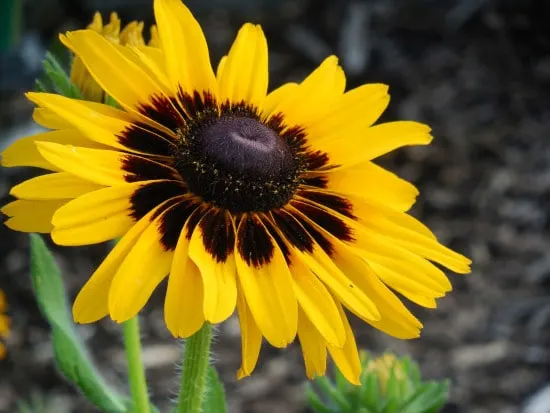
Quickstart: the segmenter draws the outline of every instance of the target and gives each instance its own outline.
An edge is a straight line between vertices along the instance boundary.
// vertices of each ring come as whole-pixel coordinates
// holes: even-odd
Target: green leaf
[[[316,393],[309,382],[306,386],[306,395],[309,405],[315,413],[335,413],[331,409],[325,406],[325,405]]]
[[[54,355],[59,369],[68,380],[75,384],[78,389],[94,404],[104,412],[113,413],[124,413],[126,401],[110,389],[96,370],[84,346],[78,337],[74,328],[68,307],[61,275],[52,255],[39,235],[31,234],[30,238],[31,248],[31,270],[32,280],[39,307],[51,326]]]
[[[421,413],[436,412],[446,403],[448,395],[448,382],[430,382],[422,385],[416,391],[401,407],[403,413]]]
[[[38,79],[36,79],[35,82],[35,91],[40,92],[46,93],[48,92],[48,88],[47,87],[42,80]]]
[[[343,412],[350,412],[352,407],[350,402],[346,399],[345,395],[341,393],[331,381],[328,377],[324,376],[320,376],[315,379],[315,382],[319,387],[322,393],[336,405]]]
[[[422,381],[421,374],[418,364],[414,362],[408,357],[403,357],[402,362],[406,369],[406,372],[410,379],[413,386],[413,388],[419,386]]]
[[[437,413],[444,407],[448,400],[449,396],[450,380],[447,379],[442,382],[437,383],[441,387],[439,390],[439,395],[441,399],[437,400],[437,396],[432,403],[432,406],[427,408],[424,413]]]
[[[46,85],[46,82],[42,81],[42,88],[50,92],[54,92],[70,98],[81,99],[83,98],[82,94],[77,86],[73,84],[68,74],[55,55],[50,52],[46,52],[45,58],[43,62],[43,66],[45,78],[49,82],[50,86],[49,89]]]
[[[223,384],[220,380],[216,370],[212,365],[208,367],[207,377],[208,383],[207,385],[208,391],[203,402],[203,412],[222,413],[227,413],[227,406],[225,392]]]

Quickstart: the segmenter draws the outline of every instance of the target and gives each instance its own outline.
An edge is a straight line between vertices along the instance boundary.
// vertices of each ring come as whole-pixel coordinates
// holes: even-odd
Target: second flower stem
[[[185,346],[180,390],[178,398],[178,403],[175,412],[180,413],[201,413],[203,399],[207,390],[208,382],[207,373],[209,364],[210,352],[210,347],[212,339],[212,325],[206,322],[200,330],[192,336],[187,339]]]
[[[138,315],[123,323],[123,333],[127,359],[129,380],[134,413],[150,413],[150,409],[149,398],[144,368],[141,351],[141,344],[139,322]]]

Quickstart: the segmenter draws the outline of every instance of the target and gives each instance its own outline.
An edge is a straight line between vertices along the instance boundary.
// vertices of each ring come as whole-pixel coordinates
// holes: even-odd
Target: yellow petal
[[[353,248],[347,245],[321,227],[311,222],[331,244],[333,250],[330,263],[338,268],[349,279],[349,284],[354,286],[353,290],[357,291],[371,299],[374,306],[379,312],[379,317],[375,320],[366,316],[356,308],[348,304],[345,300],[341,299],[343,304],[366,322],[391,335],[401,338],[409,338],[418,337],[422,325],[408,310],[403,304],[378,278],[362,257],[369,249],[365,242],[357,242],[357,246],[363,249]],[[354,236],[358,239],[362,238],[360,234],[361,228],[356,222],[346,217],[332,212],[340,219],[353,229]],[[318,207],[328,212],[326,207]],[[320,273],[313,269],[320,278]],[[335,295],[338,291],[332,290]],[[327,286],[328,282],[323,280]]]
[[[415,293],[428,294],[428,290],[433,292],[429,295],[435,297],[440,296],[451,290],[452,286],[445,274],[437,267],[422,257],[406,249],[396,245],[392,239],[382,236],[378,232],[369,230],[362,226],[355,226],[356,242],[354,246],[358,247],[358,253],[378,270],[380,269],[380,276],[389,286],[408,290]],[[420,286],[414,284],[423,284],[423,289],[419,290]]]
[[[281,250],[274,239],[257,216],[251,215],[242,218],[238,227],[236,240],[235,255],[239,279],[247,302],[255,321],[262,333],[271,344],[276,347],[284,347],[293,341],[296,334],[297,324],[297,303],[293,288],[292,276]]]
[[[168,209],[155,218],[140,236],[121,264],[112,282],[109,292],[108,303],[110,316],[114,321],[123,322],[135,316],[143,307],[150,297],[153,291],[169,272],[173,256],[175,251],[167,251],[162,243],[162,220]]]
[[[188,259],[188,252],[189,242],[187,239],[188,227],[188,223],[186,223],[179,237],[170,271],[164,309],[166,324],[171,333],[176,337],[187,338],[199,330],[205,321],[203,309],[204,293],[203,283],[199,269],[192,261]]]
[[[299,316],[299,332],[300,330],[300,317],[306,317],[314,323],[316,328],[324,338],[324,340],[336,346],[342,346],[346,340],[345,331],[336,306],[332,297],[326,288],[304,263],[297,258],[291,261],[290,270],[293,276],[295,287],[295,293],[302,312]]]
[[[84,137],[78,130],[72,130],[58,130],[39,134],[19,139],[12,144],[2,152],[1,165],[5,167],[13,167],[28,166],[41,168],[53,171],[57,171],[61,169],[47,161],[40,153],[35,142],[42,141],[51,142],[65,145],[70,144],[77,146],[93,148],[99,148],[104,147]]]
[[[365,230],[357,237],[358,241],[372,244],[375,239],[376,233],[380,238],[380,242],[389,241],[394,248],[399,248],[438,263],[452,270],[457,273],[465,274],[470,272],[470,268],[471,260],[457,253],[441,244],[433,237],[415,230],[417,228],[401,226],[401,222],[398,223],[389,219],[379,219],[387,212],[384,212],[369,216],[365,215],[366,207],[362,206],[360,223]]]
[[[8,307],[7,298],[5,292],[2,290],[0,290],[0,313],[4,313],[6,312]]]
[[[158,208],[156,208],[136,223],[117,243],[93,274],[80,291],[75,300],[73,307],[73,316],[76,323],[89,323],[94,322],[108,315],[108,296],[111,283],[119,267],[135,244],[140,236],[150,223],[151,216],[156,212]]]
[[[398,211],[407,211],[414,203],[419,192],[413,185],[381,167],[371,162],[367,162],[350,168],[338,168],[334,170],[330,170],[322,174],[327,180],[327,189],[347,195],[351,194],[363,199],[372,200]]]
[[[308,126],[308,133],[312,141],[321,146],[326,142],[342,137],[346,138],[352,131],[362,133],[379,118],[388,105],[389,101],[388,86],[383,84],[365,84],[347,92],[336,101],[326,116],[313,123]]]
[[[100,32],[102,36],[109,40],[110,42],[114,43],[119,41],[121,21],[116,12],[111,12],[109,20],[109,23],[105,24]]]
[[[360,221],[364,222],[370,219],[382,222],[386,225],[395,225],[418,233],[424,236],[435,240],[436,238],[431,230],[417,219],[405,213],[397,212],[388,206],[372,200],[356,196],[357,195],[347,195],[346,197],[353,205],[353,214],[358,217]]]
[[[326,342],[313,323],[308,318],[304,312],[300,309],[298,320],[298,334],[305,364],[307,377],[312,380],[317,376],[324,376],[326,369],[326,361],[327,357]],[[339,312],[338,314],[338,320],[340,317]]]
[[[235,40],[230,50],[223,68],[219,81],[219,98],[222,103],[228,101],[234,103],[239,103],[244,100],[246,102],[258,107],[267,94],[268,80],[268,52],[266,39],[260,26],[246,23],[239,31]]]
[[[319,278],[332,292],[340,300],[347,306],[355,311],[365,319],[374,320],[380,319],[380,313],[371,299],[363,292],[336,266],[331,258],[322,249],[315,241],[311,252],[307,252],[301,251],[297,248],[290,245],[298,258],[316,274]],[[289,208],[292,214],[308,221],[315,227],[319,228],[315,224],[294,208]],[[296,222],[296,225],[302,225]]]
[[[403,291],[408,291],[414,294],[426,295],[434,298],[441,297],[452,289],[452,285],[442,271],[441,271],[434,266],[435,271],[425,271],[424,268],[412,264],[411,262],[404,259],[398,260],[392,257],[383,256],[379,256],[365,252],[363,256],[368,258],[368,262],[371,267],[385,283],[393,288]]]
[[[42,201],[16,200],[4,206],[0,211],[10,218],[3,223],[9,228],[13,230],[25,232],[48,233],[52,231],[53,227],[51,223],[52,217],[56,210],[70,200],[48,200]]]
[[[87,27],[87,28],[95,31],[99,33],[102,33],[103,29],[103,22],[101,13],[95,11],[92,21]]]
[[[102,186],[82,179],[66,172],[60,172],[43,175],[30,179],[20,184],[15,186],[11,189],[10,194],[21,199],[41,200],[56,199],[66,199],[75,198],[86,193],[102,188]]]
[[[426,308],[435,309],[437,306],[436,300],[433,298],[423,296],[410,293],[406,292],[408,293],[405,294],[397,289],[395,290],[402,294],[408,299],[416,304]]]
[[[192,234],[189,246],[189,256],[200,270],[204,289],[204,318],[211,323],[216,324],[224,321],[234,312],[237,298],[236,273],[236,267],[233,249],[235,240],[233,224],[227,212],[213,208],[202,217]]]
[[[125,134],[128,130],[133,129],[140,130],[136,124],[134,118],[124,111],[109,106],[96,103],[77,100],[54,94],[38,93],[28,92],[27,96],[30,100],[39,105],[50,110],[70,123],[73,128],[77,128],[83,134],[92,141],[118,149],[129,150],[133,152],[141,152],[133,149],[132,145],[128,145],[124,140]],[[152,135],[154,139],[167,140],[158,134],[148,130],[141,129],[144,134]],[[162,130],[168,133],[164,136],[175,136],[173,132],[163,128]],[[174,144],[173,141],[168,141],[168,144]]]
[[[71,66],[70,77],[71,81],[80,91],[83,98],[89,101],[96,102],[102,102],[104,98],[105,93],[104,91],[91,75],[84,64],[81,58],[75,55]]]
[[[262,342],[262,335],[254,320],[242,291],[242,288],[238,287],[237,307],[241,332],[242,352],[242,363],[237,375],[238,379],[248,376],[252,373],[256,365],[259,355]]]
[[[129,156],[121,152],[106,150],[92,149],[59,144],[50,142],[36,142],[39,151],[44,158],[60,169],[73,174],[83,179],[102,185],[119,185],[127,182],[125,177],[128,173],[123,169],[123,162]]]
[[[157,24],[160,43],[166,62],[166,69],[174,91],[178,91],[180,87],[185,92],[191,94],[195,91],[209,91],[215,95],[217,87],[215,78],[210,61],[208,46],[200,26],[187,7],[179,0],[155,0],[154,5],[155,17]]]
[[[158,37],[158,33],[157,26],[155,25],[151,25],[150,28],[150,39],[147,45],[153,48],[160,48],[160,42]]]
[[[135,220],[132,216],[132,205],[130,199],[135,192],[145,184],[142,182],[128,184],[105,188],[83,195],[67,203],[54,214],[52,221],[54,228],[52,232],[52,238],[58,245],[88,245],[102,242],[120,237],[134,225]]]
[[[50,129],[68,129],[72,128],[71,123],[70,123],[49,109],[45,108],[38,107],[34,109],[32,117],[35,122],[44,127]]]
[[[0,337],[6,339],[9,335],[10,331],[11,319],[7,316],[3,314],[0,314]]]
[[[227,55],[225,55],[219,61],[216,73],[216,79],[219,84],[223,72],[227,59]]]
[[[335,263],[350,279],[357,287],[371,298],[380,312],[381,318],[375,321],[366,319],[359,314],[355,312],[353,308],[349,308],[366,322],[383,331],[399,338],[414,338],[419,336],[419,332],[422,325],[418,319],[408,310],[398,297],[383,284],[365,261],[342,243],[334,238],[331,238],[334,250],[333,259]]]
[[[279,103],[287,99],[291,95],[297,91],[298,87],[297,83],[290,82],[285,84],[270,92],[266,97],[262,104],[262,112],[266,118],[267,117],[274,113],[274,109],[278,107]]]
[[[114,44],[92,30],[79,30],[59,36],[62,43],[69,48],[81,59],[92,76],[104,90],[126,109],[135,113],[139,113],[139,109],[144,105],[153,104],[152,98],[161,92],[161,86],[148,75],[147,71],[126,57]]]
[[[334,139],[323,143],[315,149],[328,153],[331,165],[340,165],[348,167],[371,160],[401,147],[411,145],[428,145],[431,141],[430,128],[426,125],[420,123],[409,121],[397,121],[379,124],[364,130],[352,131],[342,129],[341,139]]]
[[[143,22],[132,21],[126,25],[120,33],[119,37],[121,45],[138,46],[143,46],[146,45],[142,35],[144,24]]]
[[[345,378],[351,383],[360,386],[361,364],[354,335],[346,315],[341,305],[337,303],[342,321],[343,321],[346,332],[346,342],[344,346],[340,348],[329,345],[327,346],[330,354],[336,365]]]
[[[285,121],[288,125],[297,125],[308,126],[321,119],[329,113],[332,106],[342,95],[344,91],[346,79],[342,69],[338,64],[338,59],[334,56],[330,56],[323,61],[320,66],[309,75],[299,86],[293,93],[289,93],[273,110],[274,113],[283,112]]]
[[[172,96],[173,94],[170,88],[170,82],[167,75],[164,56],[161,49],[154,47],[142,46],[140,47],[136,47],[126,48],[127,50],[126,56],[131,59],[134,60],[146,70],[151,78],[155,80],[162,88],[163,92],[166,96]],[[136,57],[132,57],[129,51],[133,52]]]

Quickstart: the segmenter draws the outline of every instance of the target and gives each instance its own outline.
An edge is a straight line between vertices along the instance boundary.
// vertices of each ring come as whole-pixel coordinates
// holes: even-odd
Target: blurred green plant
[[[17,413],[70,413],[70,407],[62,404],[53,396],[37,391],[32,391],[30,395],[27,399],[19,401],[17,404]]]
[[[12,50],[17,47],[21,36],[22,18],[22,14],[23,0],[3,0],[0,4],[0,53]]]
[[[316,378],[313,385],[309,384],[306,391],[309,404],[316,413],[438,413],[448,400],[449,381],[422,381],[418,364],[407,357],[398,358],[389,352],[377,358],[373,358],[369,353],[363,352],[361,356],[363,369],[360,386],[354,386],[345,379],[336,368],[334,382],[326,376]]]
[[[44,71],[41,78],[35,80],[35,88],[38,92],[55,93],[68,97],[78,99],[82,99],[83,97],[81,92],[77,86],[72,82],[69,75],[63,66],[65,66],[60,59],[52,52],[47,52],[43,61],[43,67]]]

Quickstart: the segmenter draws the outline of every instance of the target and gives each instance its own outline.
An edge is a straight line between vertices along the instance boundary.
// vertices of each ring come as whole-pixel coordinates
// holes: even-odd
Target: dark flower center
[[[279,133],[260,121],[256,115],[245,116],[241,113],[236,114],[232,113],[198,119],[185,129],[179,131],[180,143],[176,159],[176,166],[192,193],[219,207],[227,209],[234,213],[256,211],[267,211],[281,207],[290,200],[299,183],[300,163],[299,158],[286,141]]]
[[[204,128],[200,137],[200,145],[205,155],[210,157],[229,170],[249,174],[256,174],[268,178],[278,176],[293,169],[293,157],[289,147],[276,132],[254,119],[243,117],[235,117],[229,116],[221,118],[211,125]]]

